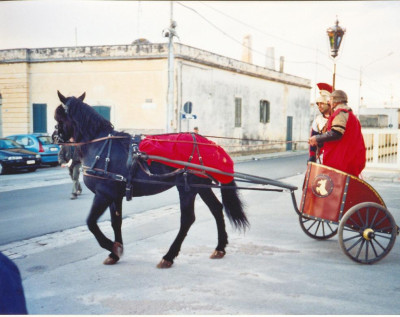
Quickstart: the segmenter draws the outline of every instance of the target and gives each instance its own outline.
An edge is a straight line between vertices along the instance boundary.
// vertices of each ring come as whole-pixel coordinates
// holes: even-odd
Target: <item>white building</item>
[[[361,124],[363,128],[383,128],[396,129],[400,129],[400,108],[372,108],[360,107],[358,116]]]
[[[117,130],[123,130],[133,133],[163,133],[169,123],[172,131],[192,131],[194,126],[198,126],[202,135],[238,138],[217,142],[227,146],[229,152],[251,152],[286,149],[286,142],[308,140],[309,128],[310,80],[283,73],[283,58],[279,71],[254,65],[181,44],[174,43],[174,82],[172,118],[171,122],[167,122],[168,62],[168,44],[139,44],[126,45],[0,50],[0,92],[3,98],[0,129],[3,135],[37,132],[52,132],[55,123],[53,117],[55,108],[59,105],[57,89],[67,96],[80,95],[85,91],[87,96],[85,102],[97,109],[112,122]],[[188,101],[192,102],[195,119],[182,119],[182,107]],[[269,146],[257,146],[266,142],[253,142],[248,139],[269,140]],[[305,149],[308,145],[303,142],[296,147]]]

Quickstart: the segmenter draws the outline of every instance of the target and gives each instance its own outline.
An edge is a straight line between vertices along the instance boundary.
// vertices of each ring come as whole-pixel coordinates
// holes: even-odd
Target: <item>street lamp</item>
[[[335,83],[336,67],[336,63],[335,59],[338,55],[338,52],[344,35],[346,31],[345,29],[340,27],[338,19],[337,19],[335,25],[327,29],[327,33],[329,38],[329,42],[331,51],[331,55],[334,60],[333,82],[333,90],[335,90]]]

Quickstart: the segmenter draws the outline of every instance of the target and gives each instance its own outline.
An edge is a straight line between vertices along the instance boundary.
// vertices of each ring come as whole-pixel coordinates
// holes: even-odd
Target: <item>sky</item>
[[[177,24],[176,32],[178,36],[174,41],[235,59],[241,60],[244,36],[251,35],[253,64],[266,66],[265,54],[268,47],[275,47],[275,66],[278,71],[280,55],[285,59],[284,72],[311,80],[311,103],[317,94],[316,83],[321,82],[332,84],[333,67],[336,63],[336,89],[342,89],[348,94],[350,106],[357,112],[360,105],[371,107],[400,107],[400,1],[173,1],[172,16]],[[34,1],[0,1],[0,49],[58,47],[101,45],[127,45],[139,38],[145,38],[154,43],[167,43],[162,31],[170,25],[171,11],[170,1],[124,1],[38,0]],[[337,21],[346,31],[337,59],[331,57],[326,30]]]

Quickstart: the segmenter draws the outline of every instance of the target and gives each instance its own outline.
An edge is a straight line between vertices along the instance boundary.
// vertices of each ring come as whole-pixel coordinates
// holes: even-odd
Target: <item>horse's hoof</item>
[[[119,261],[115,259],[109,256],[109,257],[106,258],[103,263],[105,265],[113,265],[117,263]]]
[[[211,254],[210,258],[213,259],[220,259],[224,257],[226,253],[225,251],[220,251],[216,250]]]
[[[122,244],[118,242],[114,242],[112,249],[112,252],[120,258],[123,254],[123,246]]]
[[[172,266],[173,262],[168,261],[164,259],[163,259],[158,263],[157,268],[163,269],[168,268],[170,268]]]

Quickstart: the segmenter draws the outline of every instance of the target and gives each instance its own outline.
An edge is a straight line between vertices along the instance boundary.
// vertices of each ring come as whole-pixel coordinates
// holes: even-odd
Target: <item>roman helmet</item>
[[[330,96],[333,90],[332,86],[326,83],[317,83],[317,85],[320,91],[319,90],[320,95],[316,98],[316,103],[323,103],[327,104],[330,98]]]
[[[347,103],[348,100],[347,95],[344,91],[340,90],[336,90],[332,92],[331,96],[333,103]]]

